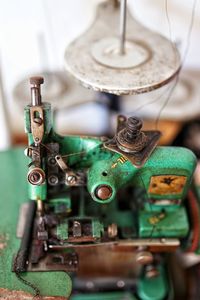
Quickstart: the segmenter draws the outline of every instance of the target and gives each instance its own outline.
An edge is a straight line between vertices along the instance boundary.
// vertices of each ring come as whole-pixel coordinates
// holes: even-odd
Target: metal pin
[[[40,106],[42,103],[41,96],[40,85],[43,84],[44,80],[42,77],[32,77],[30,78],[31,90],[31,100],[32,106]]]
[[[125,48],[126,32],[126,24],[127,8],[127,0],[121,0],[120,5],[120,46],[119,53],[122,55],[126,54],[125,53]]]

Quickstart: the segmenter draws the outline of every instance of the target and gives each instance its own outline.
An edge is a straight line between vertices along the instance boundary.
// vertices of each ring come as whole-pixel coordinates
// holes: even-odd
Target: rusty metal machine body
[[[41,100],[40,86],[43,82],[42,77],[34,77],[30,79],[31,87],[31,104],[25,107],[25,127],[28,137],[28,146],[25,153],[28,158],[27,182],[29,202],[23,205],[19,220],[21,245],[14,259],[13,270],[22,281],[27,284],[26,276],[33,281],[40,275],[41,281],[41,295],[48,282],[51,287],[49,296],[70,296],[72,300],[95,299],[123,299],[158,300],[173,299],[173,282],[168,265],[168,259],[174,252],[196,252],[199,248],[199,205],[191,189],[193,175],[196,165],[196,157],[190,150],[180,147],[158,147],[160,132],[156,130],[143,132],[141,119],[134,117],[119,116],[116,133],[113,138],[77,136],[61,136],[54,131],[51,116],[51,105]],[[147,29],[134,19],[126,10],[126,0],[121,0],[120,40],[116,30],[118,21],[119,3],[114,0],[100,3],[97,10],[96,19],[90,29],[68,46],[65,55],[65,68],[85,86],[98,91],[120,96],[149,92],[166,84],[176,77],[180,69],[180,57],[173,43],[160,35]],[[35,287],[36,295],[40,294]],[[65,279],[59,274],[65,274]]]
[[[128,119],[119,115],[116,135],[112,139],[104,137],[61,136],[54,132],[51,119],[51,111],[50,104],[42,102],[40,91],[41,78],[35,78],[31,80],[31,105],[25,106],[25,125],[28,136],[28,146],[25,152],[29,159],[27,178],[29,203],[25,204],[20,218],[24,219],[19,252],[16,256],[13,269],[17,274],[25,274],[29,272],[65,272],[69,273],[77,290],[92,278],[92,290],[99,285],[98,278],[108,278],[108,290],[122,289],[128,286],[131,291],[130,299],[165,299],[170,293],[170,283],[166,266],[166,256],[180,248],[185,249],[187,244],[191,244],[190,236],[191,226],[187,209],[187,195],[191,185],[192,177],[196,164],[196,159],[193,153],[188,149],[179,147],[161,147],[157,146],[160,135],[159,131],[142,131],[142,121],[134,116]],[[91,288],[86,283],[86,290]],[[123,283],[120,288],[120,279]]]

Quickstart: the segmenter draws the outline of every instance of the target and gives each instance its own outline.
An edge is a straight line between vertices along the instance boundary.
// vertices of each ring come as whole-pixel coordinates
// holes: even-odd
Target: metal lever
[[[32,77],[30,78],[31,90],[31,101],[30,116],[31,126],[31,130],[35,144],[36,145],[40,144],[42,140],[44,133],[44,113],[42,105],[41,92],[40,86],[44,81],[43,77]]]
[[[66,185],[73,186],[82,186],[86,184],[85,174],[81,172],[75,172],[69,168],[60,155],[56,155],[55,158],[56,161],[58,165],[61,169],[66,175]]]

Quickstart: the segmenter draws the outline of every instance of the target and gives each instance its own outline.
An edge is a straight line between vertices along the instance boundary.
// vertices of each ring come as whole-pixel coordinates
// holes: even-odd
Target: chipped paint
[[[3,250],[6,246],[8,244],[4,243],[0,243],[0,250]]]
[[[31,300],[33,299],[33,295],[30,294],[23,291],[15,291],[17,290],[12,291],[7,289],[0,288],[0,296],[1,300]],[[64,297],[50,297],[46,296],[44,297],[39,297],[38,300],[68,300],[68,298]]]
[[[186,176],[168,175],[161,175],[157,176],[152,176],[151,179],[149,188],[148,192],[152,194],[166,195],[169,194],[178,194],[182,193],[187,180],[187,178]]]
[[[8,234],[1,234],[0,237],[0,250],[4,250],[2,249],[6,248],[7,244],[7,242],[9,238]]]

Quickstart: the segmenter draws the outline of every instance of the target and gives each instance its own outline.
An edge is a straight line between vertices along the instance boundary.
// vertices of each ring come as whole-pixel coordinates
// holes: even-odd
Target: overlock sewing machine
[[[29,158],[25,163],[27,167],[28,202],[22,205],[19,221],[21,243],[18,251],[14,256],[12,268],[19,280],[35,290],[36,296],[45,295],[67,297],[73,292],[70,299],[105,299],[156,300],[173,299],[174,288],[168,263],[170,254],[179,250],[183,252],[199,252],[198,205],[192,186],[192,178],[196,165],[195,155],[189,149],[178,147],[158,146],[160,131],[142,131],[142,120],[135,116],[127,118],[121,115],[117,119],[117,128],[114,137],[61,136],[54,131],[50,104],[42,101],[40,86],[44,82],[42,77],[32,77],[30,81],[31,87],[31,103],[25,107],[25,127],[28,138],[28,146],[24,154]],[[118,17],[117,1],[107,1],[99,6],[97,14],[106,20],[112,15],[113,26],[105,30],[100,28],[106,26],[101,18],[83,38],[79,38],[68,47],[65,58],[67,69],[84,85],[99,91],[110,92],[118,95],[149,91],[166,83],[178,73],[179,63],[177,51],[167,40],[143,27],[128,15],[130,28],[126,30],[130,33],[127,44],[121,43],[121,54],[115,52],[117,41],[110,36]],[[125,1],[121,1],[122,20],[126,19]],[[147,36],[145,42],[141,43],[138,28]],[[168,64],[163,64],[163,55],[167,47]],[[155,40],[162,42],[163,48],[155,47]],[[133,41],[131,27],[137,32],[137,37]],[[148,66],[152,67],[161,71],[153,73],[149,71]],[[76,62],[80,48],[83,53]],[[152,52],[151,46],[155,48],[156,54]]]
[[[131,288],[140,299],[165,299],[170,289],[170,284],[166,268],[165,258],[167,253],[176,251],[178,247],[183,246],[190,232],[190,224],[186,207],[186,197],[190,188],[192,177],[196,164],[196,159],[193,153],[188,149],[176,147],[161,147],[157,146],[160,135],[159,131],[142,131],[142,121],[136,117],[125,118],[119,115],[116,135],[111,139],[103,137],[99,138],[75,136],[61,136],[54,132],[52,125],[50,104],[41,101],[40,86],[44,79],[37,77],[30,79],[32,100],[30,105],[25,107],[25,117],[26,131],[28,135],[28,147],[25,151],[30,160],[27,173],[29,202],[20,249],[15,259],[14,266],[15,272],[61,271],[69,273],[75,273],[74,281],[84,280],[84,274],[94,279],[99,270],[101,276],[109,268],[108,275],[129,280],[137,276],[137,283],[133,282]],[[198,246],[192,243],[193,250],[197,250]]]

